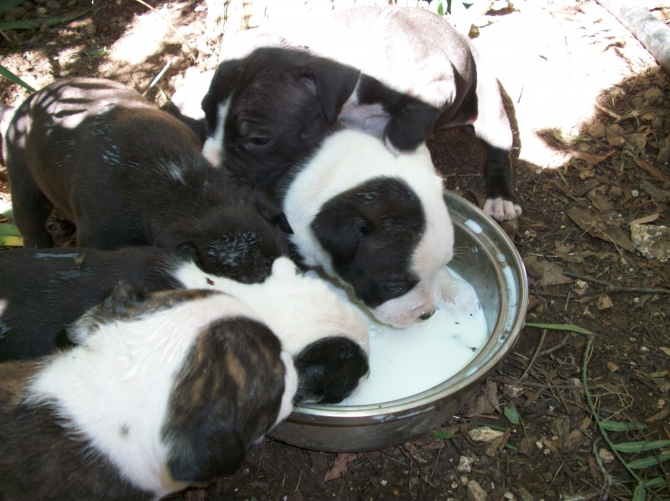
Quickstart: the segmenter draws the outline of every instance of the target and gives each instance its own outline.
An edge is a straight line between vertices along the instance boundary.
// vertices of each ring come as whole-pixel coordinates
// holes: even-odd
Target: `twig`
[[[566,345],[569,338],[570,338],[570,334],[566,334],[566,335],[561,342],[551,348],[548,349],[543,351],[538,355],[540,356],[545,356],[554,352]]]
[[[541,349],[546,335],[547,329],[544,329],[538,342],[538,346],[535,351],[533,355],[526,368],[522,374],[519,379],[520,380],[524,379],[528,372],[532,366]]]
[[[16,44],[3,32],[5,31],[0,30],[0,35],[11,45],[16,46]]]
[[[169,60],[164,66],[163,68],[158,74],[152,81],[142,94],[144,97],[148,92],[151,88],[152,88],[160,81],[171,65],[171,60]]]
[[[547,385],[546,384],[529,382],[515,381],[507,380],[507,379],[491,377],[487,379],[505,384],[515,385],[526,386],[533,388],[539,388]],[[555,385],[554,387],[559,389],[566,390],[583,390],[583,385]],[[589,387],[589,389],[595,391],[599,387]]]
[[[606,281],[592,278],[574,273],[564,271],[562,274],[567,277],[578,279],[606,286],[608,292],[631,292],[657,294],[670,294],[670,289],[650,288],[623,287],[614,285]]]

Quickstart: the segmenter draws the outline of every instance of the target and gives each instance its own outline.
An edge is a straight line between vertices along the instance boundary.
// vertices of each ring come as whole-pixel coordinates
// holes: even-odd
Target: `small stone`
[[[503,496],[504,498],[510,501],[514,501],[515,499],[515,497],[513,493],[508,491],[503,494]]]
[[[622,127],[617,124],[612,124],[614,125],[607,126],[606,129],[606,136],[609,137],[614,137],[621,136],[623,135],[623,131]]]
[[[620,367],[612,362],[607,362],[607,367],[610,372],[617,372],[620,368]]]
[[[657,117],[652,120],[652,129],[657,130],[661,130],[663,127],[663,120],[659,117]]]
[[[646,101],[641,97],[636,97],[631,100],[632,107],[635,109],[636,109],[640,108],[644,103]]]
[[[663,96],[663,91],[657,87],[653,87],[649,89],[644,93],[644,101],[645,101],[651,104],[661,104]]]
[[[486,491],[474,480],[470,480],[467,485],[467,489],[468,497],[470,501],[486,501],[487,495]]]
[[[606,129],[604,124],[600,123],[593,123],[588,127],[587,132],[588,135],[596,139],[599,139],[605,136]]]
[[[611,186],[608,192],[608,195],[613,199],[620,199],[623,194],[623,192],[621,188],[617,186]]]
[[[40,33],[45,34],[49,33],[50,29],[47,24],[42,24],[40,27]]]
[[[85,26],[85,31],[88,36],[92,36],[95,35],[96,31],[96,26],[95,24],[91,22]]]
[[[604,294],[603,294],[599,296],[597,303],[597,309],[602,311],[603,310],[609,309],[613,307],[613,303],[611,299],[608,295]]]
[[[631,238],[637,250],[646,258],[655,258],[662,262],[666,262],[670,257],[670,228],[660,225],[635,224],[631,226]]]
[[[467,477],[468,476],[461,476],[460,479],[461,484],[466,486],[469,480]]]
[[[61,3],[55,0],[50,0],[46,2],[46,7],[51,10],[60,10],[61,8]]]
[[[38,7],[37,7],[36,11],[39,16],[46,16],[47,12],[48,12],[46,8],[42,6]]]
[[[465,456],[461,456],[459,461],[459,465],[457,467],[457,471],[464,473],[470,473],[472,469],[472,465],[474,464],[475,459],[472,457]]]
[[[599,456],[605,464],[612,462],[614,460],[614,456],[612,452],[603,448],[601,448],[598,453]]]
[[[573,284],[573,290],[577,295],[581,296],[587,292],[589,285],[588,283],[582,280],[576,280]]]
[[[668,147],[664,147],[660,148],[656,158],[657,163],[664,163],[668,162],[669,159],[670,161],[670,148]]]

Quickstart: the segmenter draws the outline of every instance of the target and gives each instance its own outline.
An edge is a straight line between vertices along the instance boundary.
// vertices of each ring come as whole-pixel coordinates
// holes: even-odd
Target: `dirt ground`
[[[595,1],[537,0],[510,4],[478,20],[480,51],[496,60],[517,134],[514,166],[517,195],[524,211],[518,220],[504,225],[527,264],[531,297],[526,322],[575,325],[593,333],[592,353],[585,364],[588,336],[570,331],[525,327],[516,348],[478,388],[466,406],[441,427],[397,447],[355,454],[322,453],[290,447],[267,438],[251,450],[237,475],[169,497],[173,500],[375,500],[379,499],[542,500],[632,499],[640,480],[650,482],[645,499],[670,499],[668,448],[613,454],[610,445],[670,439],[670,337],[668,333],[670,274],[670,234],[654,237],[659,258],[638,250],[637,233],[668,226],[670,189],[670,80],[642,46]],[[37,88],[65,75],[101,76],[127,82],[160,104],[167,100],[188,67],[211,68],[216,65],[216,49],[221,32],[264,23],[268,17],[313,3],[327,9],[350,1],[227,2],[225,22],[212,16],[205,1],[178,2],[126,0],[33,0],[20,19],[41,19],[42,28],[1,32],[2,64]],[[438,133],[428,142],[436,165],[444,175],[447,187],[475,203],[483,204],[483,149],[462,130],[448,130]],[[0,97],[5,104],[16,104],[28,95],[25,90],[0,79]],[[643,423],[644,430],[603,432],[595,425],[595,416],[605,422]],[[503,433],[491,443],[483,442],[476,431],[484,425]],[[81,12],[76,19],[48,27],[45,19]],[[9,199],[6,172],[0,166],[0,201]],[[655,15],[665,20],[667,3],[647,2]],[[170,65],[157,86],[148,87],[169,61]],[[652,458],[640,468],[633,460]]]

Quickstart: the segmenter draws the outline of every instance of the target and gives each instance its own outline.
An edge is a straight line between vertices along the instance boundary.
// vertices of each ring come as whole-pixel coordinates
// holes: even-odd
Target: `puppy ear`
[[[356,87],[360,71],[356,68],[338,63],[329,59],[316,57],[311,60],[301,72],[300,76],[308,88],[314,92],[321,102],[326,117],[329,122],[335,122],[344,104],[349,98]]]
[[[398,151],[405,152],[414,150],[432,134],[435,124],[441,112],[439,109],[415,98],[407,97],[405,103],[396,110],[393,110],[385,131],[386,138]]]
[[[290,234],[294,233],[279,203],[271,196],[265,192],[258,189],[256,192],[256,207],[259,213],[269,222],[274,225],[278,225],[285,233]]]
[[[176,444],[171,448],[168,466],[172,478],[177,481],[190,482],[206,482],[217,476],[234,474],[243,463],[246,450],[243,442],[236,432],[227,428],[220,428],[213,432],[195,427],[191,430],[186,431],[190,436]]]
[[[235,80],[241,70],[241,65],[242,61],[239,59],[233,59],[221,63],[217,68],[214,74],[208,90],[201,102],[201,107],[204,113],[207,126],[210,131],[214,131],[218,120],[218,104],[225,100],[230,92],[230,82]]]
[[[344,265],[350,262],[355,256],[362,236],[366,235],[372,231],[372,224],[365,219],[363,215],[345,201],[336,199],[326,203],[317,215],[310,226],[316,238],[333,259],[333,264]]]

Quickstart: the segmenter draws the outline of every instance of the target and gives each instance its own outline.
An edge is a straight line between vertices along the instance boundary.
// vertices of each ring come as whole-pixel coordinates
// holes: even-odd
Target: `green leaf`
[[[21,234],[16,226],[12,224],[0,224],[0,236],[16,236],[20,237],[22,235]]]
[[[101,49],[94,50],[84,51],[84,54],[90,57],[96,57],[104,55],[108,52],[106,46]]]
[[[582,334],[589,335],[593,335],[593,333],[587,330],[575,325],[569,324],[554,324],[532,323],[526,323],[525,326],[545,329],[549,329],[566,331],[570,331]]]
[[[0,246],[9,247],[23,247],[23,241],[22,237],[19,237],[11,235],[5,236],[0,236]]]
[[[657,449],[665,447],[670,446],[670,440],[658,440],[660,441],[644,442],[635,442],[615,444],[613,448],[619,452],[628,453],[635,453],[644,451]]]
[[[19,85],[23,86],[25,88],[30,92],[35,92],[35,89],[21,79],[13,73],[4,67],[5,66],[0,65],[0,75]]]
[[[60,24],[77,18],[87,13],[90,9],[63,16],[50,18],[46,18],[39,20],[17,21],[16,22],[0,23],[0,30],[4,31],[11,30],[25,30],[38,29],[43,24],[50,26]]]
[[[19,5],[25,1],[26,0],[0,0],[0,14],[4,13],[9,9],[18,5]]]
[[[513,403],[510,403],[510,405],[504,408],[504,414],[507,418],[512,424],[518,425],[520,424],[520,420],[519,415]]]
[[[517,451],[517,448],[514,446],[508,443],[505,446],[505,448],[512,449],[510,450]]]
[[[642,484],[638,484],[638,485],[635,490],[632,499],[632,501],[644,501],[646,497],[646,493],[645,486]]]
[[[448,440],[454,437],[455,435],[448,433],[440,431],[435,431],[432,435],[442,440]]]
[[[642,469],[650,467],[666,461],[670,459],[670,454],[662,454],[657,457],[659,458],[653,457],[644,458],[632,461],[628,464],[629,468],[634,469]]]
[[[444,13],[444,8],[443,1],[441,0],[438,1],[437,11],[438,15],[443,16],[445,12]]]
[[[645,482],[644,486],[648,489],[656,489],[665,487],[666,483],[664,478],[662,477],[657,477]]]
[[[648,426],[644,424],[640,423],[628,423],[612,421],[604,421],[600,423],[601,427],[607,431],[618,432],[623,432],[635,430],[643,430],[648,428]]]

